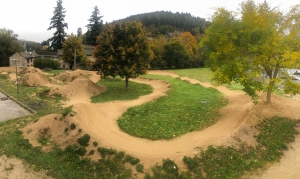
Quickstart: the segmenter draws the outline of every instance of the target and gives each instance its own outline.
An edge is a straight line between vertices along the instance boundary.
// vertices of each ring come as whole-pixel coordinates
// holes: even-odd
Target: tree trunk
[[[271,100],[272,88],[269,88],[267,92],[266,104],[270,104],[271,102]]]
[[[125,79],[126,83],[126,87],[125,88],[127,92],[128,90],[128,82],[129,78],[127,77]]]

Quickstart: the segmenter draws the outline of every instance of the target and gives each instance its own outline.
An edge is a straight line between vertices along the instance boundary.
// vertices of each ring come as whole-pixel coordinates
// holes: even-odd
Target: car
[[[292,79],[293,80],[299,80],[300,82],[300,77],[299,77],[295,75],[289,75]]]

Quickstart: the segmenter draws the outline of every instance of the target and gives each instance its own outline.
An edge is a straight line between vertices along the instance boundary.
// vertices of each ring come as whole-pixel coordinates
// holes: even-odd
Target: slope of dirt
[[[68,84],[64,86],[55,88],[52,88],[50,94],[57,93],[61,94],[69,99],[69,101],[67,101],[66,106],[69,106],[77,103],[90,102],[90,97],[96,95],[100,94],[102,92],[106,91],[106,87],[102,87],[96,84],[90,80],[86,78],[82,77],[77,77],[77,78]]]
[[[68,71],[60,73],[54,77],[54,78],[59,80],[63,82],[71,82],[77,78],[80,77],[84,77],[89,79],[95,83],[96,82],[100,80],[100,75],[97,75],[96,72],[90,71],[80,70],[78,69],[74,71]]]
[[[35,170],[28,165],[29,164],[25,165],[22,161],[22,160],[15,158],[9,158],[4,155],[2,156],[0,156],[0,178],[3,179],[51,179],[51,177],[48,177],[45,173],[44,171],[33,171]]]
[[[29,67],[22,72],[23,74],[19,80],[20,83],[27,86],[45,86],[50,83],[48,79],[39,69],[33,67]]]

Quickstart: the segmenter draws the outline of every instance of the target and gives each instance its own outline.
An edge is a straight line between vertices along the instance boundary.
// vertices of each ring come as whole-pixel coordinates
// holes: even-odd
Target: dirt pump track
[[[197,131],[188,133],[171,140],[165,140],[153,141],[132,136],[122,131],[117,124],[117,120],[128,108],[140,105],[156,99],[165,95],[170,86],[162,81],[137,78],[131,81],[148,84],[153,87],[153,93],[142,96],[135,100],[125,101],[117,101],[95,104],[91,103],[89,97],[95,94],[88,94],[82,95],[86,92],[80,89],[80,94],[76,95],[76,89],[73,95],[67,97],[70,98],[65,105],[68,106],[73,105],[73,110],[76,114],[72,119],[84,132],[89,134],[101,146],[112,148],[122,151],[139,158],[146,168],[161,162],[161,159],[170,158],[180,165],[178,166],[184,169],[182,159],[185,156],[192,156],[198,153],[200,148],[204,148],[210,145],[231,145],[235,142],[234,138],[238,136],[241,140],[251,144],[255,144],[255,140],[252,135],[256,132],[252,130],[251,126],[256,124],[259,120],[275,116],[281,116],[296,119],[300,119],[299,102],[276,95],[272,95],[272,104],[268,105],[264,103],[264,95],[260,94],[260,104],[254,105],[249,97],[240,91],[232,91],[223,86],[216,87],[228,100],[228,105],[220,109],[221,118],[215,124],[201,131]],[[37,129],[37,125],[44,127],[41,123],[49,118],[53,120],[53,115],[43,117],[37,122],[26,127],[24,131],[32,129]],[[186,80],[194,84],[199,84],[206,87],[215,87],[208,83],[204,83],[197,80],[184,77],[180,77],[182,80]],[[165,71],[150,71],[149,74],[166,75],[176,78],[179,76],[171,72]],[[34,131],[29,135],[24,132],[25,137],[28,138],[33,145],[38,145]],[[275,172],[279,169],[273,169],[273,178],[283,176],[282,173],[278,176]],[[296,174],[296,170],[292,171],[287,169],[284,171]],[[54,87],[50,83],[45,85]],[[300,166],[300,162],[293,164]],[[98,80],[93,77],[94,82]],[[290,152],[295,153],[295,149]],[[286,155],[289,155],[288,150]],[[99,93],[103,91],[102,88]]]

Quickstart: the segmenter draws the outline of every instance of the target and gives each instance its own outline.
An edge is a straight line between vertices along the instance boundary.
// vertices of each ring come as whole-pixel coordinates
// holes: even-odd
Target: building
[[[33,64],[34,60],[40,57],[40,55],[36,54],[35,51],[31,52],[26,52],[26,51],[24,52],[20,52],[16,53],[10,57],[10,59],[14,59],[17,60],[17,66],[20,67],[26,67],[33,66]],[[10,61],[10,66],[15,66],[15,62],[14,61]]]

